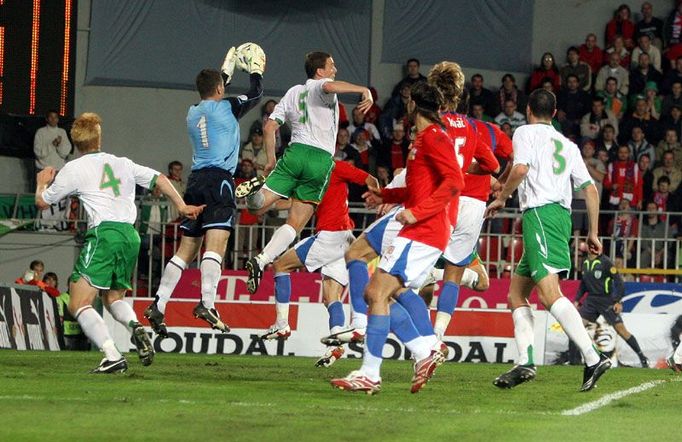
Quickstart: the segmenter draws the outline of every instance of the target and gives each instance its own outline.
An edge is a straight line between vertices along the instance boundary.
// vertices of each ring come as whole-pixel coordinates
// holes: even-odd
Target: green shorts
[[[94,288],[119,290],[132,288],[130,283],[137,259],[140,247],[140,236],[131,224],[116,222],[103,222],[99,225],[87,231],[85,237],[85,243],[71,276],[71,281],[76,282],[83,276]]]
[[[559,274],[561,278],[566,276],[571,268],[571,262],[569,246],[571,235],[571,219],[570,212],[559,204],[555,203],[525,210],[522,217],[523,239],[523,255],[516,269],[515,273],[521,276],[532,278],[536,283],[549,274]]]
[[[306,202],[318,204],[324,195],[328,186],[331,173],[334,167],[333,157],[327,152],[319,148],[299,143],[291,143],[285,152],[283,157],[278,161],[275,168],[267,178],[265,185],[268,189],[285,198],[294,198]]]

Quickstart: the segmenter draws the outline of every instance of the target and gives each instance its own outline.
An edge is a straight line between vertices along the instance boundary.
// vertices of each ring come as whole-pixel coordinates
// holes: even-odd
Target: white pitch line
[[[567,416],[576,416],[588,413],[603,407],[616,400],[618,400],[630,395],[639,393],[648,390],[666,382],[665,380],[653,380],[655,381],[646,382],[634,387],[608,394],[598,400],[586,403],[582,405],[572,409],[562,411],[560,415]]]

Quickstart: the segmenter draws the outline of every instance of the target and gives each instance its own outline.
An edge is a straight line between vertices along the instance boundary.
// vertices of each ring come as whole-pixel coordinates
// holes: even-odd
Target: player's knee
[[[379,287],[375,286],[371,284],[366,288],[364,295],[366,302],[369,304],[379,303],[382,299],[383,294]]]

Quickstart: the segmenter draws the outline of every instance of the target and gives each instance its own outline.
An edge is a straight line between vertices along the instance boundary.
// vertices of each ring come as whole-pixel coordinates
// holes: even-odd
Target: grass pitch
[[[223,440],[235,441],[380,440],[488,440],[492,441],[537,440],[585,441],[676,440],[679,435],[680,411],[682,407],[682,381],[670,371],[617,368],[606,373],[594,391],[582,394],[577,391],[582,378],[582,367],[540,367],[537,380],[510,390],[499,390],[490,384],[494,377],[508,369],[509,365],[445,363],[421,393],[410,395],[411,363],[404,361],[385,361],[383,367],[383,391],[378,395],[353,394],[332,389],[328,381],[359,367],[358,359],[343,359],[327,370],[313,367],[314,359],[289,357],[180,355],[160,353],[151,367],[142,367],[135,355],[129,355],[129,372],[117,375],[91,375],[86,373],[100,361],[98,353],[0,351],[0,441],[40,440],[53,441],[162,440],[166,441]],[[580,416],[563,416],[561,412],[650,381],[658,382],[653,388],[623,398]]]

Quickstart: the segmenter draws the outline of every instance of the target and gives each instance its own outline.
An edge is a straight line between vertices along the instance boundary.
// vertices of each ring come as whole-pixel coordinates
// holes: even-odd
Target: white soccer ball
[[[264,51],[257,43],[248,42],[239,46],[236,50],[236,64],[239,69],[250,73],[257,72],[262,74],[264,67],[266,55]]]

